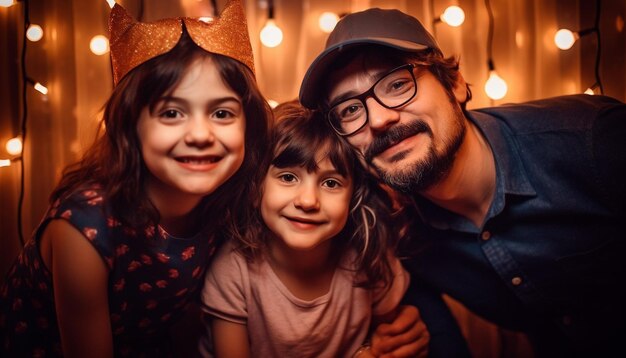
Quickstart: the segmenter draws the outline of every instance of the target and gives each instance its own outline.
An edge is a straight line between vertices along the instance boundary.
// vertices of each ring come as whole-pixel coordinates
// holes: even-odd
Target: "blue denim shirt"
[[[485,136],[493,151],[496,165],[496,192],[484,223],[479,228],[467,219],[437,206],[421,197],[415,198],[416,208],[409,259],[405,262],[416,283],[405,299],[420,307],[424,319],[431,330],[431,353],[436,356],[447,356],[454,345],[449,338],[459,336],[449,332],[449,315],[439,300],[440,293],[445,293],[458,300],[475,313],[503,327],[528,333],[538,355],[567,356],[590,353],[594,356],[626,355],[625,273],[626,175],[626,105],[609,97],[574,95],[470,111],[466,114]]]

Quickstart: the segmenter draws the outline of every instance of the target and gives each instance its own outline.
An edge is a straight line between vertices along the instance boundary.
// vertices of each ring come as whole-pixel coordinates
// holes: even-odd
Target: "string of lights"
[[[594,72],[595,79],[595,83],[584,92],[587,94],[595,94],[594,89],[599,89],[600,94],[604,94],[604,90],[600,75],[601,47],[600,22],[601,12],[601,0],[596,0],[595,7],[596,7],[593,27],[574,32],[565,28],[560,29],[555,33],[554,40],[556,46],[562,50],[570,50],[577,41],[585,36],[592,34],[595,34],[597,43],[596,48]]]
[[[485,0],[485,5],[487,10],[488,20],[487,53],[487,64],[489,73],[489,77],[484,86],[484,89],[488,97],[493,100],[498,100],[503,98],[506,94],[508,90],[508,87],[505,81],[497,74],[494,63],[492,51],[493,45],[494,21],[494,17],[490,2],[490,0]]]
[[[26,169],[24,152],[28,138],[27,134],[28,106],[27,96],[31,86],[44,96],[48,93],[45,80],[28,77],[26,58],[28,43],[39,41],[45,36],[45,27],[31,22],[29,11],[30,0],[0,0],[0,6],[7,7],[19,4],[23,13],[23,37],[17,40],[21,45],[19,62],[21,83],[20,103],[16,105],[21,107],[20,120],[14,128],[13,137],[6,142],[6,147],[9,158],[0,158],[0,167],[19,166],[19,196],[17,204],[17,221],[19,240],[24,245],[22,215],[25,192],[25,173]],[[601,57],[602,53],[600,24],[602,4],[600,0],[596,0],[594,22],[592,27],[575,32],[565,29],[559,30],[555,36],[555,43],[562,51],[571,48],[578,40],[595,34],[596,46],[594,72],[595,82],[584,92],[591,94],[597,93],[604,94],[604,87],[600,74]],[[495,23],[491,0],[483,0],[488,17],[488,31],[486,45],[487,65],[489,76],[483,87],[490,100],[499,100],[506,96],[508,89],[507,83],[497,74],[493,53]],[[283,32],[277,25],[275,20],[276,10],[274,0],[259,0],[258,3],[263,11],[267,11],[267,20],[259,35],[263,46],[270,47],[279,46],[283,39]],[[439,16],[435,12],[435,0],[429,0],[429,8],[431,15],[433,36],[437,37],[437,28],[441,22],[451,26],[461,26],[465,21],[465,12],[458,6],[448,6]],[[317,21],[322,32],[329,33],[345,13],[322,12]],[[97,55],[106,55],[109,51],[107,35],[95,35],[90,42],[90,50]],[[139,17],[143,18],[145,0],[139,0]],[[218,14],[216,0],[211,0],[214,17]],[[115,4],[115,0],[106,0],[111,7]]]

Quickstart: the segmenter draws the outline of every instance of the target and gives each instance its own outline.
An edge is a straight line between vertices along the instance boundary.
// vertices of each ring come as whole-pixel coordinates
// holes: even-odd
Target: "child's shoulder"
[[[63,218],[71,221],[75,214],[85,215],[98,217],[103,216],[106,211],[104,197],[102,189],[98,186],[93,186],[80,188],[58,199],[52,204],[48,214],[48,218]]]
[[[103,190],[97,184],[89,187],[85,187],[76,190],[62,197],[52,204],[42,224],[50,220],[57,219],[62,219],[67,221],[85,235],[88,239],[93,240],[97,232],[101,235],[109,231],[110,228],[121,226],[121,222],[111,215],[104,198]]]

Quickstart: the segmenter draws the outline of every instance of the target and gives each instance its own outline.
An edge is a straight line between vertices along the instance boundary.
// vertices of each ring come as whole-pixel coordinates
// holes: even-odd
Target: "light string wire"
[[[29,12],[29,0],[23,0],[24,12],[24,32],[22,40],[22,49],[20,58],[20,62],[22,79],[22,109],[21,130],[22,150],[20,164],[20,188],[17,209],[17,230],[19,239],[22,246],[24,246],[25,242],[22,230],[22,214],[25,191],[25,160],[24,151],[26,147],[27,123],[28,106],[27,105],[27,89],[28,79],[26,65],[26,58],[27,40],[26,33],[30,25]]]
[[[489,72],[495,69],[493,62],[492,55],[493,34],[494,24],[494,19],[493,14],[489,0],[485,0],[485,4],[488,16],[488,24],[487,47],[487,57]]]
[[[596,53],[594,75],[595,73],[595,83],[592,87],[596,86],[600,89],[600,94],[604,95],[603,83],[602,85],[600,74],[601,45],[600,26],[601,4],[601,0],[596,0],[596,11],[594,23],[594,29],[596,34],[597,44],[597,48]]]

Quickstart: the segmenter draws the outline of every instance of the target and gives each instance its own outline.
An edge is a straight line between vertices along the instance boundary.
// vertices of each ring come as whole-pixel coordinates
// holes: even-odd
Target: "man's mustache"
[[[388,148],[394,144],[422,132],[425,132],[432,136],[432,130],[426,123],[420,120],[415,120],[412,122],[407,124],[397,125],[391,128],[385,132],[375,137],[365,153],[365,159],[370,164],[373,158],[385,151]]]

